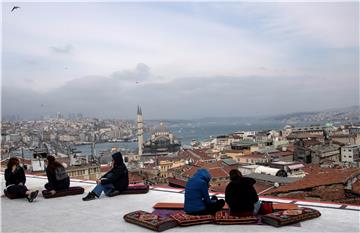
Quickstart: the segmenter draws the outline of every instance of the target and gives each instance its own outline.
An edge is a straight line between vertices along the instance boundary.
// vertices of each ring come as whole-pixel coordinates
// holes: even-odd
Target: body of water
[[[168,126],[169,130],[180,140],[183,146],[189,146],[192,140],[204,141],[216,136],[225,135],[239,131],[255,131],[275,129],[276,130],[284,128],[284,124],[282,123],[265,122],[253,124],[247,123],[229,123],[231,124],[221,123],[223,124],[215,123],[208,122],[206,123],[195,123],[177,124],[174,126]],[[118,147],[129,150],[133,151],[137,151],[137,142],[108,142],[106,143],[100,143],[96,144],[96,150],[97,154],[102,151],[108,150],[114,147]],[[75,147],[86,154],[91,154],[91,145],[80,145]],[[144,134],[144,139],[145,141],[149,139],[149,134]]]

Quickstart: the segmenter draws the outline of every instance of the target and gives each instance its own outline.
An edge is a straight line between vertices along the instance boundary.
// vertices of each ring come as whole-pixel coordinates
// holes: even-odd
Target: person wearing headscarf
[[[93,190],[89,192],[87,196],[83,198],[83,201],[93,200],[100,197],[103,191],[106,195],[114,191],[123,191],[127,189],[129,182],[128,175],[128,171],[123,161],[122,154],[119,152],[112,154],[113,161],[112,162],[112,169],[105,174],[99,179],[97,180],[97,184]]]

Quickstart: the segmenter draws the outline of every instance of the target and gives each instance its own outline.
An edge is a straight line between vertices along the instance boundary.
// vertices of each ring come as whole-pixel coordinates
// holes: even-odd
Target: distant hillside
[[[280,121],[282,122],[291,124],[303,122],[323,122],[327,121],[334,122],[345,122],[343,121],[352,122],[356,122],[360,121],[360,106],[349,106],[351,107],[337,108],[324,110],[320,111],[312,112],[301,112],[285,114],[280,115],[271,117],[269,118],[276,121]]]

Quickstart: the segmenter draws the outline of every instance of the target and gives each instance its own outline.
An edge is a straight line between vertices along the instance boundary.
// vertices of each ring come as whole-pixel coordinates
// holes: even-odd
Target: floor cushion
[[[247,224],[256,223],[258,222],[258,218],[254,216],[246,216],[242,217],[234,216],[230,215],[229,211],[223,210],[222,211],[218,211],[215,215],[215,223],[218,224],[228,225],[233,224]]]
[[[48,198],[53,198],[65,196],[72,195],[76,195],[83,194],[84,192],[84,188],[79,186],[75,186],[73,187],[69,187],[69,188],[65,190],[61,190],[57,191],[56,192],[55,194],[51,194],[50,191],[46,190],[43,190],[42,193],[43,197],[47,199]]]
[[[184,203],[167,202],[160,202],[156,203],[153,207],[155,209],[180,209],[178,210],[184,209]],[[226,202],[223,208],[224,209],[228,209],[228,204],[227,206]]]
[[[310,219],[316,218],[322,215],[321,214],[318,210],[317,210],[309,208],[299,208],[297,209],[293,209],[280,211],[268,214],[261,217],[261,219],[263,223],[278,227],[290,224],[299,222]]]
[[[126,190],[122,191],[118,191],[116,190],[108,194],[106,195],[110,197],[111,197],[119,195],[130,194],[143,194],[148,192],[149,190],[149,186],[144,184],[129,184],[128,188]]]
[[[214,216],[212,215],[189,215],[187,214],[183,211],[178,211],[173,214],[170,215],[171,218],[175,219],[180,226],[184,226],[197,225],[207,223],[212,223],[214,220]]]
[[[177,226],[177,222],[173,219],[168,217],[162,217],[156,214],[147,212],[145,211],[139,210],[124,215],[124,219],[128,222],[140,226],[156,231],[160,232]]]

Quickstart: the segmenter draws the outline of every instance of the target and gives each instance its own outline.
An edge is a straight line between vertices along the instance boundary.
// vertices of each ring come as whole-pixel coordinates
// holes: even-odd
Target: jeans
[[[259,199],[254,205],[254,213],[253,211],[254,215],[258,215],[257,214],[259,211],[261,206],[261,202]]]
[[[104,184],[106,185],[101,184],[97,184],[93,190],[92,191],[97,197],[101,197],[100,196],[103,191],[106,195],[107,194],[113,191],[114,189],[114,188],[113,184]]]

